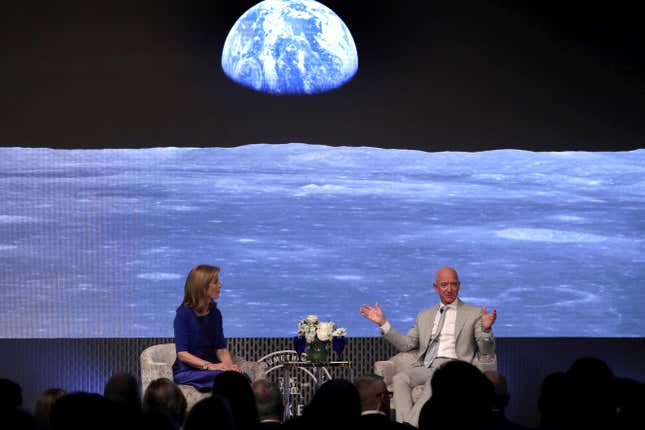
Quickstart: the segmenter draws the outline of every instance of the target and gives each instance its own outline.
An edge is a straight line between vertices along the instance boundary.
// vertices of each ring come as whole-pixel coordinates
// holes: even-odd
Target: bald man
[[[419,353],[414,365],[394,375],[393,384],[394,399],[397,421],[409,423],[418,427],[418,418],[422,406],[431,396],[430,380],[435,370],[443,364],[452,360],[461,360],[469,363],[490,362],[495,354],[494,336],[491,329],[496,317],[496,309],[489,313],[485,307],[480,309],[474,306],[463,303],[458,297],[460,282],[456,270],[450,267],[442,267],[437,271],[433,287],[441,302],[419,313],[413,327],[404,336],[391,326],[377,302],[374,306],[365,304],[359,309],[362,315],[380,327],[383,337],[401,351],[407,351],[418,349]],[[411,393],[413,387],[424,384],[424,388],[421,398],[413,405]]]

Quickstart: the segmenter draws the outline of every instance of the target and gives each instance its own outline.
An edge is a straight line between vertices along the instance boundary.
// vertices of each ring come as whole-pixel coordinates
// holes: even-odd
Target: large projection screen
[[[0,170],[3,174],[0,257],[5,272],[0,324],[2,337],[170,337],[174,310],[182,298],[182,282],[193,264],[205,262],[219,265],[224,286],[221,301],[228,334],[237,337],[293,335],[294,323],[311,312],[346,326],[353,335],[374,336],[374,328],[358,314],[361,303],[379,301],[397,326],[411,326],[418,310],[437,301],[431,285],[435,270],[442,265],[453,265],[461,272],[463,301],[496,308],[501,316],[495,330],[500,336],[643,336],[643,295],[639,285],[645,278],[643,230],[645,226],[645,150],[617,153],[558,152],[548,153],[508,150],[471,153],[425,153],[416,151],[367,148],[335,148],[296,144],[288,145],[252,145],[236,148],[170,148],[119,150],[68,150],[0,148]]]
[[[279,337],[295,335],[297,321],[312,313],[346,327],[350,336],[378,336],[378,330],[357,312],[361,304],[379,302],[394,326],[405,332],[421,309],[438,303],[431,282],[438,267],[455,266],[462,280],[461,298],[468,303],[497,309],[496,335],[510,337],[643,337],[645,296],[645,151],[643,147],[645,100],[643,28],[627,7],[597,8],[583,3],[586,14],[571,5],[525,5],[474,1],[465,7],[451,2],[325,1],[352,33],[358,54],[358,73],[346,83],[327,93],[300,96],[263,94],[230,81],[219,66],[224,40],[236,20],[257,1],[139,1],[12,5],[0,32],[8,43],[1,73],[0,164],[0,338],[168,337],[189,269],[200,263],[220,265],[223,288],[220,304],[227,337]]]

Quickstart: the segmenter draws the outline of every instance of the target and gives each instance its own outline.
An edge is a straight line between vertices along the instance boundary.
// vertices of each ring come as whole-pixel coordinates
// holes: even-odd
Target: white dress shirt
[[[457,359],[455,346],[456,342],[455,333],[456,318],[457,312],[457,303],[454,302],[448,305],[441,305],[445,310],[446,314],[443,327],[438,339],[438,349],[436,357]],[[441,312],[437,312],[435,318],[433,325],[432,334],[434,336],[438,327],[439,320],[441,316]]]
[[[455,327],[457,311],[457,304],[456,301],[448,305],[439,305],[445,308],[446,315],[442,331],[438,340],[439,342],[437,357],[452,358],[457,359],[455,344]],[[434,321],[432,331],[432,337],[435,333],[441,316],[441,312],[437,312]],[[386,321],[380,328],[385,335],[391,328],[389,321]]]

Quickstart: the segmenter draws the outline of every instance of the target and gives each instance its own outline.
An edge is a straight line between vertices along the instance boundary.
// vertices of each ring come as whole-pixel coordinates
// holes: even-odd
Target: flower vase
[[[330,342],[323,342],[318,340],[314,340],[313,342],[308,345],[307,352],[307,359],[311,362],[326,362],[328,355],[330,346]]]

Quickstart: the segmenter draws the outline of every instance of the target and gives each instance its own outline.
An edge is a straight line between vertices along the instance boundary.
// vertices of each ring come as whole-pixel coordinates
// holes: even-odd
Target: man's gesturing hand
[[[360,309],[360,313],[366,318],[380,326],[384,324],[387,321],[383,312],[377,301],[373,307],[367,304],[363,304]]]
[[[485,306],[481,308],[481,313],[482,327],[484,331],[489,331],[492,327],[496,319],[496,309],[494,309],[489,313],[487,313],[487,307]]]

